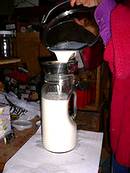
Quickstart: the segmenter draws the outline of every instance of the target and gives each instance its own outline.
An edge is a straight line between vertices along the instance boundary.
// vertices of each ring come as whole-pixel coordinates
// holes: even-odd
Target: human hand
[[[86,18],[81,18],[83,19],[78,20],[80,19],[74,19],[74,20],[77,24],[82,26],[87,30],[94,34],[95,36],[98,35],[98,28],[95,22],[91,20],[89,20]]]
[[[81,5],[89,7],[97,6],[100,2],[102,0],[70,0],[70,3],[72,7],[75,5]]]

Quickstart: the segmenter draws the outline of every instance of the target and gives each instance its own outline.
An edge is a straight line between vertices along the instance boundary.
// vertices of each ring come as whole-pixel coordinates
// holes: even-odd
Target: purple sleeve
[[[95,19],[99,27],[100,36],[102,37],[105,47],[106,46],[111,36],[110,20],[111,12],[114,8],[116,5],[116,4],[115,0],[102,0],[100,4],[97,7],[95,11]]]

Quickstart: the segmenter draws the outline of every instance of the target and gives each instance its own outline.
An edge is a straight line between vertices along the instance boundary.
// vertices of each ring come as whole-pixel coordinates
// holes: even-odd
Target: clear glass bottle
[[[3,58],[12,57],[14,52],[13,51],[13,39],[14,35],[12,31],[0,31],[0,57]]]
[[[41,92],[42,97],[41,101],[42,115],[42,140],[44,148],[52,152],[59,152],[57,153],[66,152],[72,150],[75,146],[76,144],[77,132],[77,127],[75,122],[74,119],[76,115],[76,95],[73,89],[75,84],[74,75],[72,74],[46,74],[45,77],[45,82],[42,88],[42,94]],[[70,100],[72,101],[73,99],[73,110],[70,114],[69,108],[70,110]]]

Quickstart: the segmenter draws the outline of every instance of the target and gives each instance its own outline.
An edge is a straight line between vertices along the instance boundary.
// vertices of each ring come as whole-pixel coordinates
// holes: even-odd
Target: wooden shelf
[[[93,131],[99,132],[101,128],[101,117],[102,119],[101,114],[100,112],[92,112],[86,111],[88,112],[81,111],[77,111],[77,115],[75,119],[77,126],[78,129]]]
[[[78,109],[84,111],[86,110],[89,111],[98,111],[99,107],[95,104],[93,105],[88,105],[81,109]]]
[[[85,107],[80,109],[79,107],[78,111],[87,111],[85,110],[95,112],[101,112],[102,111],[103,103],[99,103],[101,104],[96,104],[86,105]]]
[[[15,63],[17,63],[21,61],[21,59],[19,58],[14,58],[10,57],[8,58],[4,57],[6,58],[0,58],[0,65],[10,64]]]

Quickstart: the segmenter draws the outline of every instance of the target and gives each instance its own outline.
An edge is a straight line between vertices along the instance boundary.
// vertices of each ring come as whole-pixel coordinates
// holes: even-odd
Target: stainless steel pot
[[[80,25],[75,22],[75,19],[82,18],[88,18],[89,20],[94,19],[94,12],[95,8],[94,7],[90,8],[81,6],[77,6],[71,7],[69,1],[66,1],[56,6],[48,12],[48,14],[43,16],[42,22],[42,26],[40,34],[41,41],[45,44],[47,48],[53,51],[56,50],[78,50],[83,48],[84,47],[90,47],[95,44],[99,37],[98,35],[96,36],[92,33],[84,28],[84,27]]]

